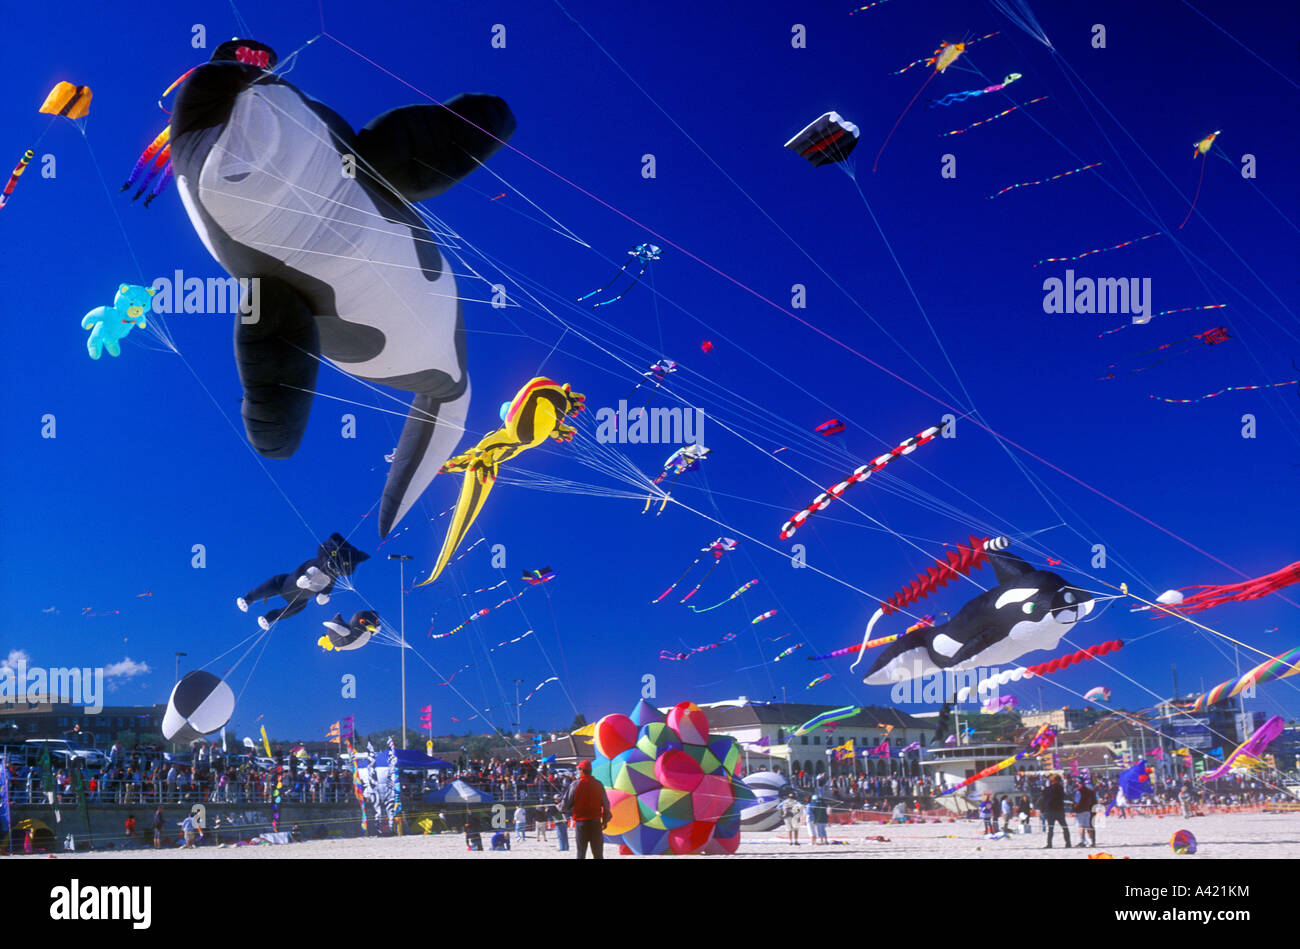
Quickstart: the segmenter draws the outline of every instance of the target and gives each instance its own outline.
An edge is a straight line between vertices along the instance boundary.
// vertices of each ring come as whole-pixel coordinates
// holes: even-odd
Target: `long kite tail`
[[[1202,155],[1202,167],[1199,174],[1197,187],[1194,196],[1193,201],[1182,223],[1180,224],[1179,229],[1183,229],[1194,210],[1198,201],[1205,170],[1206,161],[1204,155]]]
[[[703,558],[704,554],[702,552],[683,572],[661,595],[651,602],[651,604],[658,603],[665,599]]]
[[[623,261],[623,263],[612,278],[604,285],[578,298],[575,302],[580,302],[598,294],[609,288],[626,270],[631,261]]]
[[[703,583],[716,568],[721,561],[719,557],[713,563],[693,589],[682,598],[678,603],[685,603],[699,590]]]
[[[895,131],[911,107],[916,101],[929,83],[937,73],[937,69],[932,71],[926,80],[914,95],[896,121],[890,131],[880,149],[873,163],[872,172],[876,172],[879,160]]]
[[[593,304],[593,308],[607,305],[616,302],[621,299],[635,286],[646,271],[650,262],[643,259],[641,269],[634,276],[629,284],[626,288],[611,299],[603,301]],[[624,267],[628,266],[625,262]]]

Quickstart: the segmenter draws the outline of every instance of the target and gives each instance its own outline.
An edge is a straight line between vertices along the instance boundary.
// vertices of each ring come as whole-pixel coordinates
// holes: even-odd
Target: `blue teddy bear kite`
[[[104,348],[114,357],[120,356],[120,341],[134,326],[147,327],[146,313],[151,310],[154,289],[133,285],[122,284],[119,288],[112,308],[100,306],[86,314],[81,323],[82,328],[92,330],[87,342],[88,354],[94,359],[99,359]]]

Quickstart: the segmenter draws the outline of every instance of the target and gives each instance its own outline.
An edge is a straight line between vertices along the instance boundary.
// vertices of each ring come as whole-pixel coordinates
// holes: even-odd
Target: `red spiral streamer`
[[[981,567],[988,557],[988,552],[983,547],[990,539],[971,536],[968,544],[958,544],[955,551],[946,552],[947,562],[932,566],[906,587],[881,604],[882,614],[887,615],[932,593],[958,577]]]
[[[1097,658],[1118,650],[1123,647],[1123,641],[1115,640],[1101,643],[1076,652],[1055,658],[1044,663],[1027,667],[1027,672],[1040,676],[1056,672],[1087,660]]]

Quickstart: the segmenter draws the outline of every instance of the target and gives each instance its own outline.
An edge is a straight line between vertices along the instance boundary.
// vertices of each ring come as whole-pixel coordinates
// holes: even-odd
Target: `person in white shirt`
[[[526,840],[526,822],[527,818],[526,813],[522,805],[518,805],[513,813],[516,835],[516,840]]]

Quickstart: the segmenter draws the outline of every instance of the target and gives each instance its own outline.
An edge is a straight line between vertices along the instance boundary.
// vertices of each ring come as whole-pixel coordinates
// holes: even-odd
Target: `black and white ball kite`
[[[744,776],[743,781],[756,796],[756,800],[744,808],[740,814],[742,832],[757,832],[768,831],[779,827],[783,819],[780,809],[781,799],[794,793],[793,789],[785,775],[776,772],[760,771]]]
[[[229,686],[215,675],[202,671],[195,671],[186,674],[174,688],[161,724],[163,735],[169,741],[188,743],[225,727],[233,712],[235,697]]]

